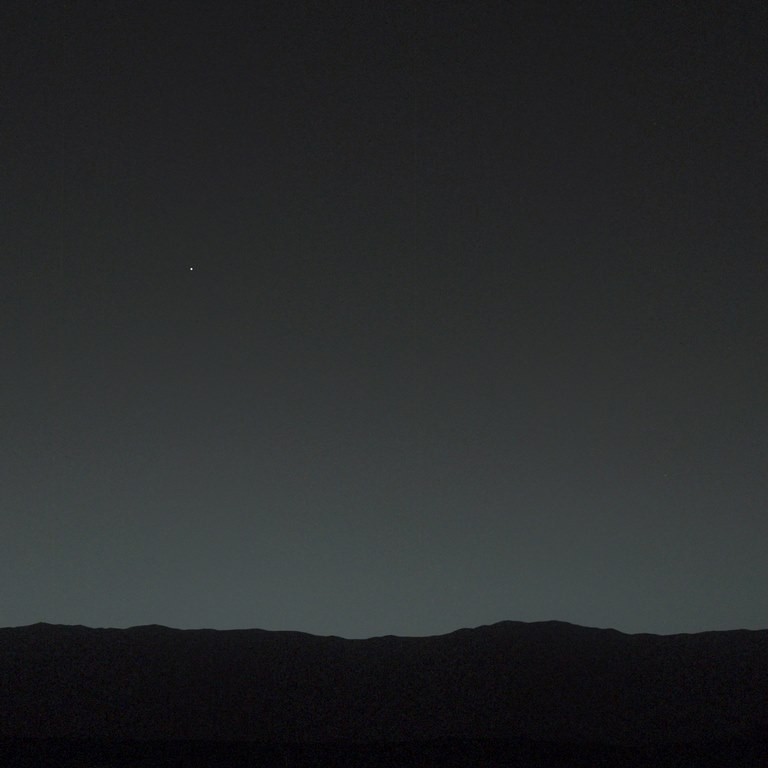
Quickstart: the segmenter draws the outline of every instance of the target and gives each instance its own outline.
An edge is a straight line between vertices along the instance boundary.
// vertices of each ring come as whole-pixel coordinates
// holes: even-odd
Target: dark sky
[[[768,627],[768,7],[762,2],[386,2],[11,1],[0,9],[0,626],[47,622],[115,627],[152,623],[181,627],[292,629],[351,637],[434,634],[496,621],[556,619],[638,633]]]

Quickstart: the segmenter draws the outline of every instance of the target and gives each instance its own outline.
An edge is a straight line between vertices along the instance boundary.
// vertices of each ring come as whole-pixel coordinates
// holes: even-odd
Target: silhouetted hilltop
[[[41,624],[0,630],[0,738],[202,739],[277,742],[399,742],[447,739],[515,739],[624,745],[649,745],[755,739],[768,731],[768,631],[741,630],[662,636],[586,628],[560,622],[506,622],[429,637],[380,637],[358,640],[259,630],[179,630],[153,625],[120,630]]]

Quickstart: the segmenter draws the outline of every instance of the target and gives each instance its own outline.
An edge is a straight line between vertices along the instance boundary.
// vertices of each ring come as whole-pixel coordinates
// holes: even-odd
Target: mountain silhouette
[[[768,732],[768,630],[740,630],[670,635],[630,634],[557,622],[526,623],[510,621],[428,637],[380,637],[358,640],[293,632],[257,630],[179,630],[156,625],[117,629],[42,624],[0,629],[0,739],[11,740],[191,741],[290,744],[390,744],[456,742],[493,742],[601,745],[606,749],[661,750],[696,744],[759,744]]]

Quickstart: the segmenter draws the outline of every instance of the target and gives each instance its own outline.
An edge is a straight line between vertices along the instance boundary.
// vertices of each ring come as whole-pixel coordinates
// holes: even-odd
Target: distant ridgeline
[[[256,630],[176,630],[158,626],[115,629],[44,625],[0,629],[0,738],[100,738],[114,740],[177,740],[256,741],[276,743],[363,742],[398,743],[431,740],[521,740],[636,746],[756,740],[768,733],[768,631],[732,631],[670,636],[634,635],[555,622],[534,623],[506,622],[440,636],[405,638],[391,636],[359,640]]]

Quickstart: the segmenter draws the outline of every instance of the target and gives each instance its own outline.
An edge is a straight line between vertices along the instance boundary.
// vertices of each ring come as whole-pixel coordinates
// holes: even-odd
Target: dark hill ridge
[[[303,742],[355,741],[360,742],[447,739],[525,739],[625,745],[659,745],[675,743],[758,739],[768,732],[768,630],[742,630],[661,636],[582,627],[560,622],[506,622],[429,637],[382,637],[358,640],[259,630],[179,630],[153,625],[120,630],[42,624],[0,629],[0,738],[204,739]]]

